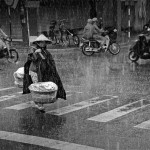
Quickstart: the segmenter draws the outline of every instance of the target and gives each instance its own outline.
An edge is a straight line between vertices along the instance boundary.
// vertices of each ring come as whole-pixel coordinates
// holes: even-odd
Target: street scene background
[[[61,99],[52,104],[45,104],[46,112],[42,113],[38,109],[34,107],[33,101],[35,100],[32,98],[31,94],[22,95],[22,89],[14,85],[14,77],[13,74],[18,68],[23,67],[27,59],[27,55],[29,51],[30,40],[35,39],[41,32],[48,32],[49,22],[50,19],[47,19],[47,16],[45,17],[45,22],[43,20],[40,23],[36,17],[31,22],[29,21],[28,23],[25,16],[25,18],[22,17],[20,21],[20,16],[17,17],[13,17],[14,13],[18,15],[17,10],[19,12],[20,8],[23,4],[18,1],[13,6],[14,8],[11,8],[11,19],[12,19],[12,24],[9,23],[9,18],[7,11],[3,12],[7,17],[0,17],[1,22],[3,19],[4,27],[7,34],[10,35],[10,32],[13,40],[10,46],[15,47],[19,54],[19,61],[15,63],[10,63],[4,58],[0,59],[0,150],[150,150],[150,100],[149,100],[150,88],[149,89],[150,82],[149,75],[150,74],[150,61],[140,59],[135,64],[129,60],[128,56],[130,47],[134,45],[144,24],[148,21],[148,9],[145,10],[147,11],[147,18],[145,19],[144,16],[136,21],[136,16],[133,14],[133,16],[131,15],[131,23],[133,25],[130,31],[128,28],[128,18],[126,18],[126,22],[123,17],[120,18],[117,12],[119,6],[123,7],[123,11],[126,13],[122,15],[128,14],[128,3],[124,1],[119,1],[122,4],[120,5],[117,3],[118,1],[111,1],[112,6],[117,4],[117,8],[112,8],[113,12],[117,14],[110,20],[106,16],[106,11],[103,10],[108,10],[106,6],[108,6],[110,0],[105,3],[104,1],[97,1],[96,9],[97,8],[98,14],[102,16],[103,13],[103,21],[105,25],[113,25],[119,26],[118,40],[121,49],[119,54],[113,55],[107,52],[96,53],[92,56],[85,56],[79,46],[73,45],[73,41],[71,41],[69,46],[63,45],[62,44],[50,45],[48,46],[48,51],[51,53],[55,61],[57,69],[60,76],[67,94],[67,100],[65,101]],[[70,20],[72,24],[72,28],[79,32],[78,36],[81,37],[83,28],[88,18],[87,12],[79,7],[81,3],[83,8],[84,4],[88,7],[84,9],[89,10],[89,4],[82,1],[74,2],[75,0],[71,0],[69,6],[64,4],[63,8],[61,8],[61,4],[58,5],[59,7],[55,7],[63,9],[69,7],[73,15],[80,12],[74,10],[79,10],[84,12],[81,17],[78,15],[81,21],[79,26],[75,26],[75,24],[78,24],[75,17]],[[53,10],[56,8],[51,4],[58,4],[58,1],[51,1],[52,3],[42,1],[36,4],[36,6],[31,2],[33,8],[29,7],[30,10],[28,10],[30,15],[28,16],[36,15],[34,13],[39,13],[39,7],[53,7]],[[135,1],[131,5],[135,12],[140,7],[140,4],[145,4],[144,1]],[[60,18],[59,19],[64,19],[66,12],[62,18],[57,12],[61,13],[63,10],[58,9],[55,11],[55,17],[51,14],[49,16],[53,16],[53,20],[58,15]],[[4,8],[7,8],[7,6],[3,0],[0,2],[5,7],[1,8],[1,13]],[[30,35],[26,29],[29,22]],[[146,8],[149,7],[149,1],[146,1]],[[37,22],[37,25],[33,31],[35,20]],[[47,14],[47,8],[44,9],[45,13]],[[131,37],[129,37],[129,32],[131,32]],[[11,25],[12,30],[10,30],[10,25]],[[27,6],[31,6],[28,3]],[[15,22],[19,22],[16,25]],[[103,7],[103,9],[98,9]],[[44,15],[44,13],[39,15]],[[117,18],[119,17],[119,22]]]

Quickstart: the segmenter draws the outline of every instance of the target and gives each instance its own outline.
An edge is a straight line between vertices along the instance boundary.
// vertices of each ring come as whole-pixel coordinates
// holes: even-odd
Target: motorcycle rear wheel
[[[110,53],[114,55],[117,55],[120,51],[120,45],[117,43],[113,43],[108,47],[110,48],[108,48]]]
[[[78,36],[74,35],[76,36],[73,36],[73,41],[74,45],[79,46],[80,41]]]
[[[7,57],[8,62],[12,63],[16,63],[18,61],[19,57],[19,55],[16,49],[10,49],[9,52],[10,50],[10,55],[11,56]]]
[[[63,37],[63,41],[61,42],[63,42],[63,46],[67,47],[70,46],[70,39],[68,35],[65,37]]]
[[[90,56],[94,54],[94,51],[86,51],[89,50],[91,47],[90,48],[88,44],[84,44],[82,48],[82,53],[87,56]]]
[[[139,57],[134,51],[130,51],[128,56],[129,58],[132,62],[136,62],[139,58]]]

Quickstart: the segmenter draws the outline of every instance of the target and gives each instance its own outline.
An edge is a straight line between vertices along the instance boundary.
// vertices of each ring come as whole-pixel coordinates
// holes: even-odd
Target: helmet
[[[95,22],[99,20],[97,18],[93,18],[92,21]]]
[[[87,22],[88,23],[92,23],[92,19],[88,19]]]

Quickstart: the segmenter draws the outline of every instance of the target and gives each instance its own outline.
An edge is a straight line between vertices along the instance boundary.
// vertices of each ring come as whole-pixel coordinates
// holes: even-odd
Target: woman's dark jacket
[[[51,81],[55,83],[58,87],[58,90],[56,98],[61,98],[65,100],[66,100],[66,93],[64,89],[60,78],[58,73],[56,69],[55,63],[53,59],[51,54],[45,49],[41,52],[45,59],[42,59],[39,54],[32,53],[28,54],[28,58],[27,61],[24,66],[24,72],[23,89],[23,94],[25,94],[30,93],[30,92],[29,88],[28,88],[31,83],[32,85],[32,80],[30,75],[29,74],[29,70],[31,63],[35,64],[35,66],[38,78],[38,82],[44,82]]]

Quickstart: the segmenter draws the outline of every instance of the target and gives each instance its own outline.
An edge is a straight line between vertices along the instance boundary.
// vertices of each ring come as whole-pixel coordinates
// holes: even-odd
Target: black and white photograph
[[[150,150],[150,0],[0,0],[0,150]]]

